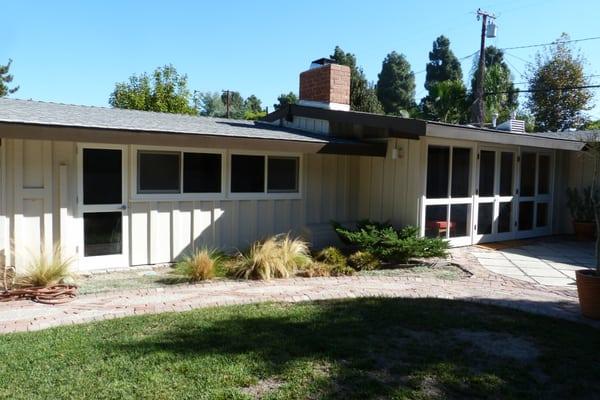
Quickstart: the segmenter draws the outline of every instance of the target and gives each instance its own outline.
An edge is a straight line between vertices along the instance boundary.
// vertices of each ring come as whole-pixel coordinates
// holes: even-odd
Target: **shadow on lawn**
[[[416,392],[426,397],[457,398],[551,398],[555,397],[574,398],[582,389],[587,394],[587,386],[580,386],[582,381],[593,384],[594,357],[587,357],[600,342],[594,329],[572,323],[489,306],[453,301],[426,299],[376,299],[375,298],[273,306],[255,305],[232,308],[223,316],[211,317],[210,310],[203,310],[203,319],[192,313],[180,314],[167,330],[136,341],[117,343],[117,351],[131,352],[138,356],[150,356],[157,352],[188,358],[222,356],[235,363],[241,359],[254,361],[242,367],[260,379],[282,379],[295,373],[298,363],[309,362],[314,374],[308,377],[317,398],[377,398]],[[515,336],[531,342],[539,351],[534,360],[517,360],[485,350],[457,338],[451,332],[488,332],[502,338]]]

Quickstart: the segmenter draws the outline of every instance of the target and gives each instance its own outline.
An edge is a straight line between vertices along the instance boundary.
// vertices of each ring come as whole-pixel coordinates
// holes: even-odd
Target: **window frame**
[[[154,201],[172,201],[195,200],[221,200],[225,199],[225,191],[226,167],[227,151],[219,149],[178,147],[164,146],[150,146],[136,145],[130,147],[130,168],[131,172],[130,185],[131,201],[135,202]],[[179,192],[138,192],[139,172],[138,152],[146,152],[169,153],[179,153]],[[220,192],[195,193],[183,192],[184,157],[184,153],[217,154],[221,156],[221,183]]]
[[[285,152],[261,151],[237,150],[233,149],[228,151],[227,164],[227,198],[234,200],[250,200],[273,199],[302,199],[303,189],[303,158],[301,153]],[[231,173],[232,157],[235,155],[248,155],[263,156],[265,160],[264,177],[264,186],[262,192],[231,192]],[[297,191],[293,192],[285,191],[278,191],[272,192],[268,191],[268,161],[269,157],[293,158],[297,158]]]

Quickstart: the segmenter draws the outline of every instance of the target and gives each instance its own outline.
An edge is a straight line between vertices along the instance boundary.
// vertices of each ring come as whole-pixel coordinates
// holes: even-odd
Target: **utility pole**
[[[486,30],[488,18],[495,19],[495,15],[479,9],[477,11],[477,19],[482,21],[481,38],[478,73],[476,79],[476,99],[472,106],[472,118],[473,122],[478,123],[480,127],[484,127],[485,118],[484,95],[484,91],[485,61],[485,48]],[[495,32],[493,32],[493,36],[488,37],[495,37]]]

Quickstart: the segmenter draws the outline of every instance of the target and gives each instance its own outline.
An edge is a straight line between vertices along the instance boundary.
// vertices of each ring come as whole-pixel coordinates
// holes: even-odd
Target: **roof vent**
[[[321,58],[311,62],[310,69],[318,68],[328,64],[335,64],[336,62],[335,60],[327,58]]]
[[[500,124],[495,128],[498,130],[507,131],[517,133],[525,133],[525,121],[512,118]]]

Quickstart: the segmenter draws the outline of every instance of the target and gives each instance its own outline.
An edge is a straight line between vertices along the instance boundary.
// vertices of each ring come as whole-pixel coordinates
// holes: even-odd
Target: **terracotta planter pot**
[[[586,317],[597,320],[600,320],[600,276],[596,274],[594,270],[580,270],[576,272],[576,281],[580,305],[582,314]]]
[[[577,240],[584,241],[589,241],[594,240],[595,236],[595,222],[583,222],[573,221],[573,225],[575,234]]]

